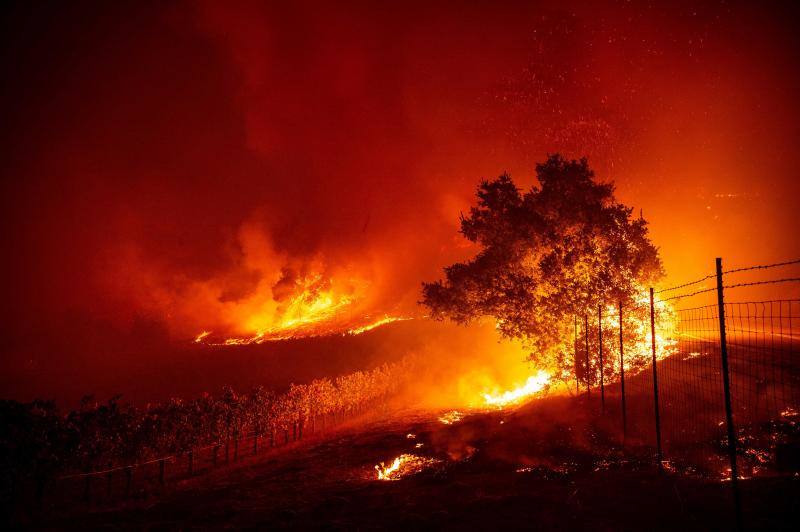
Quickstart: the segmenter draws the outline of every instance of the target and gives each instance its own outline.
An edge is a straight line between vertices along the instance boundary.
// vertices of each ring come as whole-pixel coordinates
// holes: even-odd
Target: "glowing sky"
[[[4,364],[11,367],[42,357],[60,357],[62,343],[107,343],[108,330],[120,331],[121,342],[189,337],[207,328],[230,328],[244,313],[281,304],[280,283],[320,271],[364,295],[358,313],[415,312],[420,281],[437,277],[442,266],[469,253],[456,231],[459,211],[468,208],[478,180],[508,170],[524,186],[532,183],[533,165],[551,151],[588,157],[601,178],[616,181],[619,199],[645,213],[669,275],[676,282],[706,274],[719,254],[730,264],[750,264],[800,256],[796,207],[798,192],[798,38],[792,12],[746,2],[474,2],[333,3],[145,2],[130,8],[106,2],[53,6],[19,4],[8,7],[2,30],[3,214]]]

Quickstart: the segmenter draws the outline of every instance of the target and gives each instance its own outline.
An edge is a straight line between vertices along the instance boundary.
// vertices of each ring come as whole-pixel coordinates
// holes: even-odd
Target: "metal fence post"
[[[590,382],[589,378],[590,374],[589,348],[588,341],[588,314],[584,314],[584,325],[585,347],[585,356],[586,366],[585,370],[586,388],[587,398],[591,397],[590,396]]]
[[[625,444],[627,429],[626,407],[625,384],[624,355],[623,332],[623,309],[622,302],[620,299],[619,304],[619,338],[620,360],[621,393],[622,422],[623,426],[623,445]]]
[[[603,349],[602,326],[602,304],[598,304],[598,333],[599,355],[600,386],[601,396],[601,411],[604,415],[605,411],[604,384],[604,370]]]
[[[726,417],[729,456],[731,471],[731,482],[734,500],[737,527],[741,530],[741,503],[738,482],[738,473],[736,451],[737,444],[736,433],[733,421],[730,387],[729,369],[726,336],[725,316],[722,265],[722,258],[716,258],[716,274],[720,341],[723,387]]]
[[[652,359],[653,387],[654,393],[654,403],[657,449],[657,458],[659,471],[663,471],[663,458],[661,442],[661,435],[658,388],[657,369],[656,348],[655,331],[654,308],[654,289],[651,287],[649,291],[650,301],[650,313],[651,335]]]

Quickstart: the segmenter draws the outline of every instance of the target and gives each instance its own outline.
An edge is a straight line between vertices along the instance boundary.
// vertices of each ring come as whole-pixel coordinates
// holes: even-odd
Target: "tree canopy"
[[[493,317],[503,337],[521,339],[534,349],[532,358],[540,360],[571,344],[573,316],[597,313],[597,305],[631,301],[648,284],[664,275],[658,251],[648,237],[647,222],[641,217],[632,217],[632,209],[615,200],[613,184],[598,182],[586,159],[566,160],[557,153],[535,167],[539,183],[523,194],[507,173],[493,180],[482,180],[477,191],[477,203],[466,216],[461,214],[461,234],[481,248],[473,259],[445,267],[445,279],[423,284],[422,301],[435,319],[448,319],[464,324],[481,317]]]

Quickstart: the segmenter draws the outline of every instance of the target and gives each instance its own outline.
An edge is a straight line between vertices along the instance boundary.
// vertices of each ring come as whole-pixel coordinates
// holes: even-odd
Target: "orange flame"
[[[449,425],[459,422],[463,418],[463,414],[459,411],[455,410],[454,411],[448,412],[444,414],[438,418],[441,423]]]
[[[211,331],[203,331],[197,335],[194,339],[195,344],[196,343],[200,343],[204,341],[203,340],[211,334]]]
[[[384,317],[366,325],[361,326],[349,329],[346,334],[358,335],[369,331],[386,324],[398,321],[405,321],[413,319],[409,317],[393,317],[386,315]]]
[[[226,338],[219,342],[210,341],[210,331],[203,331],[194,338],[194,343],[205,343],[211,345],[219,345],[228,346],[258,344],[266,342],[302,338],[325,336],[337,334],[348,335],[359,335],[390,323],[401,321],[407,321],[414,318],[391,316],[385,315],[383,318],[348,328],[341,332],[342,327],[334,323],[317,323],[323,320],[298,320],[283,326],[270,329],[266,331],[259,331],[255,335],[247,337],[234,337]],[[318,325],[312,328],[308,326],[315,323]]]
[[[374,467],[377,473],[377,479],[386,481],[397,480],[405,476],[417,473],[430,466],[438,462],[438,460],[419,456],[411,454],[402,454],[394,459],[388,466],[382,462]]]
[[[497,394],[491,394],[487,393],[483,394],[484,401],[488,405],[501,408],[520,403],[546,388],[549,384],[550,380],[550,375],[547,371],[539,370],[536,375],[530,376],[524,384],[514,389]]]

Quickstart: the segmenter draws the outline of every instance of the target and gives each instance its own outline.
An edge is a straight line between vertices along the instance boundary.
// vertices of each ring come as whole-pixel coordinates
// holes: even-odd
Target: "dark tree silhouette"
[[[632,216],[632,209],[616,201],[612,183],[598,183],[586,160],[566,160],[556,153],[536,167],[539,185],[522,194],[508,174],[480,184],[477,191],[478,203],[467,216],[461,215],[461,234],[481,248],[474,259],[445,267],[446,280],[423,284],[423,303],[437,320],[447,318],[463,325],[483,316],[493,317],[503,337],[522,339],[533,351],[531,357],[534,361],[562,367],[573,358],[563,356],[566,351],[572,352],[573,315],[596,314],[598,304],[628,303],[641,293],[642,287],[664,275],[657,249],[649,240],[646,220]]]

